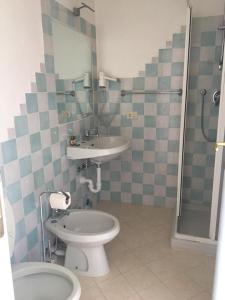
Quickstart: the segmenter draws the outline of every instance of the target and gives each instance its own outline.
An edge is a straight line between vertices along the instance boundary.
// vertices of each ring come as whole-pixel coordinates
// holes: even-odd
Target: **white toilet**
[[[109,267],[108,262],[104,248],[104,244],[108,243],[119,233],[120,229],[119,221],[113,216],[104,212],[92,210],[87,210],[76,209],[72,210],[68,210],[68,215],[61,216],[57,218],[50,218],[46,221],[45,225],[48,230],[65,242],[67,246],[65,260],[65,267],[69,268],[70,270],[75,271],[84,275],[96,277],[106,275],[109,271]]]
[[[81,291],[80,285],[78,280],[74,274],[69,270],[64,267],[58,265],[46,263],[38,262],[29,262],[27,263],[23,263],[16,265],[13,269],[13,282],[14,286],[15,300],[38,300],[42,299],[47,300],[76,300],[80,299]]]
[[[38,300],[42,299],[47,300],[76,300],[80,299],[81,291],[80,283],[74,274],[69,270],[64,267],[57,265],[48,263],[40,262],[29,262],[18,264],[13,266],[13,280],[14,288],[15,300]],[[6,200],[5,206],[6,210],[7,220],[7,227],[8,231],[9,241],[10,254],[12,255],[15,239],[15,224],[13,212],[10,204]]]

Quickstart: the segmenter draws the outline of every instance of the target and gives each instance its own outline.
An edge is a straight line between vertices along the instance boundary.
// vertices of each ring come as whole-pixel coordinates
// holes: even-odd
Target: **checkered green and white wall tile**
[[[177,167],[179,144],[181,97],[176,95],[128,95],[121,98],[121,90],[177,89],[182,87],[185,33],[183,32],[174,34],[172,43],[168,43],[168,48],[160,49],[158,58],[154,58],[151,63],[146,64],[145,71],[140,72],[141,76],[134,78],[123,78],[119,83],[109,82],[108,90],[99,92],[99,122],[102,132],[117,135],[122,135],[131,139],[132,147],[119,158],[103,165],[103,187],[100,195],[100,199],[109,201],[126,202],[159,206],[174,207],[176,199],[177,173]],[[137,112],[138,117],[130,120],[127,116],[128,112]]]
[[[99,92],[99,123],[103,133],[108,134],[122,135],[131,139],[132,143],[131,150],[125,153],[119,158],[103,166],[103,189],[100,195],[100,199],[109,201],[128,202],[173,207],[176,201],[177,189],[177,179],[180,121],[181,97],[174,95],[128,95],[124,97],[120,97],[121,90],[173,89],[182,88],[182,82],[185,40],[184,27],[181,32],[173,35],[172,41],[167,43],[167,48],[159,50],[158,57],[153,58],[151,63],[146,64],[145,71],[141,71],[138,78],[121,79],[120,83],[110,82],[107,90]],[[187,114],[187,127],[185,133],[185,148],[183,198],[185,204],[197,204],[210,205],[211,199],[214,158],[214,147],[203,139],[200,129],[200,105],[199,92],[200,88],[206,88],[208,92],[206,110],[205,124],[210,128],[209,133],[215,135],[217,127],[218,108],[213,107],[208,100],[215,89],[220,87],[220,75],[218,69],[218,56],[221,46],[221,37],[215,30],[221,22],[221,17],[193,18],[191,54],[190,78]],[[137,111],[138,118],[132,120],[127,117],[127,112]]]
[[[101,200],[149,204],[159,206],[174,206],[176,197],[177,171],[181,97],[177,96],[140,95],[120,97],[120,90],[178,88],[182,87],[182,76],[184,48],[184,31],[174,34],[172,42],[167,44],[167,48],[159,50],[159,56],[146,65],[145,71],[140,72],[140,77],[134,78],[122,79],[120,83],[110,83],[107,90],[99,92],[98,99],[99,126],[103,133],[121,134],[132,139],[132,149],[122,154],[120,158],[103,165]],[[72,13],[53,0],[42,0],[45,55],[45,64],[41,64],[41,71],[36,74],[36,82],[32,84],[32,92],[26,94],[26,104],[21,106],[21,115],[15,117],[15,128],[9,129],[9,139],[1,144],[1,157],[4,180],[5,193],[13,208],[16,222],[16,241],[13,262],[18,262],[26,260],[38,260],[40,256],[40,225],[38,197],[41,192],[48,189],[63,189],[71,192],[74,202],[81,204],[88,191],[77,183],[76,164],[66,159],[65,152],[68,134],[80,135],[84,129],[93,126],[93,118],[89,117],[83,120],[76,120],[76,115],[71,119],[64,119],[60,125],[58,117],[58,100],[56,94],[58,78],[54,71],[51,21],[50,16],[57,18],[63,22],[80,30],[95,39],[95,28],[84,20],[72,17]],[[199,74],[192,74],[190,84],[195,84],[197,79],[198,84],[211,82],[218,84],[219,74],[214,73],[214,67],[208,66],[208,55],[214,51],[217,58],[219,51],[219,37],[211,33],[203,33],[201,37],[201,42],[200,46],[193,44],[192,55],[195,60],[198,56],[200,51],[202,59],[199,65]],[[199,172],[206,174],[212,166],[213,156],[211,149],[207,150],[207,157],[203,157],[204,149],[203,143],[194,143],[198,150],[196,156],[186,150],[185,176],[184,181],[186,185],[184,191],[188,193],[190,202],[192,194],[197,194],[192,185],[191,176],[199,177]],[[211,113],[207,123],[213,128],[211,118],[217,116],[217,111],[207,108]],[[127,119],[127,113],[131,111],[135,111],[139,114],[137,119]],[[186,133],[190,139],[199,138],[197,134],[193,134],[192,128],[188,128]],[[190,88],[190,95],[196,95],[200,85]],[[204,196],[211,180],[206,178],[204,182]],[[192,116],[191,112],[194,106],[190,104],[188,118]],[[201,168],[196,168],[196,161],[202,162]],[[88,170],[88,176],[94,176],[94,170]],[[93,58],[96,63],[96,53],[93,47]],[[216,46],[212,45],[215,38]],[[190,193],[187,189],[195,191]]]
[[[78,120],[75,115],[73,119],[65,120],[61,125],[59,121],[58,108],[57,83],[58,75],[54,73],[54,59],[53,54],[51,21],[50,16],[56,17],[69,26],[75,26],[79,30],[95,39],[95,27],[80,18],[73,18],[71,12],[53,0],[42,0],[43,17],[42,15],[44,37],[45,53],[45,63],[41,65],[41,71],[36,73],[36,80],[32,85],[32,92],[25,94],[25,104],[21,104],[21,115],[14,117],[14,128],[9,129],[9,139],[0,144],[1,170],[3,174],[4,192],[11,205],[15,216],[16,228],[16,240],[12,262],[16,263],[29,260],[39,260],[41,251],[40,218],[39,196],[41,192],[49,190],[56,190],[63,189],[71,193],[73,206],[83,206],[86,196],[94,200],[96,199],[88,192],[85,186],[80,186],[77,180],[76,164],[81,163],[78,161],[71,161],[66,158],[66,147],[69,135],[81,135],[84,130],[93,126],[93,116]],[[94,176],[94,169],[90,169],[87,174],[90,178]],[[46,217],[48,212],[47,200],[44,204]]]
[[[72,79],[68,80],[56,79],[56,91],[61,92],[75,89],[76,91],[75,97],[69,95],[67,96],[61,95],[57,95],[57,106],[59,118],[59,123],[61,124],[78,120],[85,115],[92,114],[93,110],[93,97],[92,99],[93,92],[89,89],[85,89],[82,82],[75,83],[75,87]]]

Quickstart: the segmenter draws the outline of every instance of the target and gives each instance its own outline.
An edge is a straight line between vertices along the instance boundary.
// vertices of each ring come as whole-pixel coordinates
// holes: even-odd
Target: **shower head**
[[[73,15],[76,16],[80,16],[80,10],[84,8],[86,8],[92,11],[93,12],[94,12],[96,11],[89,6],[82,2],[81,1],[82,6],[80,7],[74,7],[73,10]]]

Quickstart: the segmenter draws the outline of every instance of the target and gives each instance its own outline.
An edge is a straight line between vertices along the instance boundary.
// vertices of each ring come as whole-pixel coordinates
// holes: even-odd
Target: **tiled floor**
[[[214,264],[214,258],[201,254],[194,253],[189,251],[174,250],[170,248],[170,238],[172,219],[172,211],[168,209],[154,208],[146,206],[140,206],[128,204],[117,204],[106,202],[101,202],[97,207],[97,209],[109,212],[117,217],[120,221],[121,229],[119,236],[113,241],[105,246],[111,267],[110,273],[106,276],[101,278],[79,277],[82,288],[82,293],[81,300],[184,300],[188,299],[197,300],[210,300],[213,276]]]

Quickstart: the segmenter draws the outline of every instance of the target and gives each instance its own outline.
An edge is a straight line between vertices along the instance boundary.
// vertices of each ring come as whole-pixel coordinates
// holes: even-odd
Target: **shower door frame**
[[[219,213],[218,209],[220,204],[220,199],[222,196],[222,185],[223,181],[224,169],[222,165],[223,163],[223,159],[225,152],[224,147],[219,147],[218,151],[216,151],[215,156],[214,172],[213,181],[212,203],[211,208],[210,226],[209,235],[211,240],[216,240],[217,236],[217,229],[218,223]],[[225,60],[223,60],[222,76],[221,83],[221,90],[220,103],[218,120],[217,131],[217,142],[224,141],[225,135],[225,119],[224,115],[225,109]],[[223,55],[225,55],[225,47],[224,51]]]
[[[184,148],[184,134],[186,122],[186,118],[187,98],[189,79],[189,72],[190,50],[191,33],[192,21],[192,7],[188,6],[187,8],[186,25],[185,50],[184,59],[184,63],[183,86],[182,100],[181,107],[181,120],[179,146],[178,170],[178,174],[177,195],[176,218],[176,220],[180,216],[181,212],[182,202],[182,188],[183,170]],[[177,225],[177,220],[176,221],[176,227]]]
[[[178,173],[177,196],[176,216],[175,225],[175,237],[184,240],[198,242],[210,245],[216,245],[216,241],[218,213],[219,202],[221,193],[222,165],[223,151],[224,153],[222,146],[218,151],[215,156],[215,162],[213,180],[212,202],[211,206],[210,219],[209,238],[204,238],[185,234],[177,233],[178,224],[178,220],[181,215],[182,201],[182,187],[183,169],[184,147],[184,136],[186,121],[186,111],[188,91],[189,71],[190,48],[191,36],[192,14],[192,9],[189,5],[187,8],[186,31],[185,49],[184,64],[183,87],[183,92],[181,108],[181,115],[180,138],[179,154],[178,165]],[[222,76],[221,83],[221,92],[219,113],[217,129],[217,141],[224,141],[225,123],[225,119],[222,114],[225,110],[225,59],[223,62]],[[225,48],[224,50],[224,58],[225,56]]]

